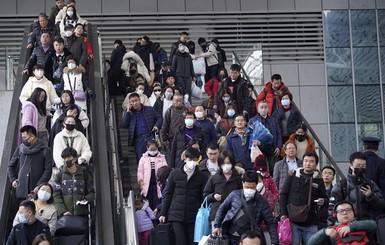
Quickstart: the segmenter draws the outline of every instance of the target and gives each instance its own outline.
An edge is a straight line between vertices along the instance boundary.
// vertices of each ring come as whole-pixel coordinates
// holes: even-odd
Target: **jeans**
[[[135,137],[134,144],[135,153],[136,157],[137,164],[139,164],[139,161],[143,154],[144,153],[147,151],[147,143],[151,138],[151,134],[149,133],[148,135],[137,137]]]
[[[306,226],[300,226],[294,223],[290,222],[292,233],[293,240],[292,244],[295,245],[299,245],[302,239],[303,242],[302,245],[307,245],[312,235],[316,233],[318,230],[317,226],[316,225]]]

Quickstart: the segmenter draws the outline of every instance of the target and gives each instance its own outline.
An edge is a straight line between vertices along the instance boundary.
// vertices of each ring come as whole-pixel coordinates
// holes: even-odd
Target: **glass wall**
[[[325,59],[328,90],[329,112],[332,156],[336,162],[346,162],[350,154],[354,151],[362,149],[361,138],[365,136],[376,136],[384,140],[384,126],[385,68],[385,10],[327,10],[323,12],[324,20]],[[384,158],[384,145],[381,141],[379,154]]]

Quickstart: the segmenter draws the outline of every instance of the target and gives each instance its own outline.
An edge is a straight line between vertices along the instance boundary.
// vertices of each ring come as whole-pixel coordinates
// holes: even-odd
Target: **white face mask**
[[[169,100],[172,98],[173,94],[172,92],[165,92],[165,97]]]
[[[135,92],[139,95],[142,95],[144,92],[144,90],[139,89]]]
[[[193,126],[194,122],[194,120],[192,119],[185,119],[185,123],[187,127],[189,127]]]
[[[67,11],[67,15],[70,17],[72,17],[74,13],[73,11]]]
[[[48,201],[50,199],[51,195],[52,194],[48,192],[43,190],[39,190],[38,193],[38,198],[42,201]]]
[[[290,100],[286,99],[282,99],[281,102],[282,106],[286,107],[290,105]]]
[[[158,91],[154,92],[155,95],[158,96],[161,94],[161,91]]]
[[[186,47],[182,45],[180,46],[179,46],[178,50],[180,51],[178,52],[185,53],[186,49]]]
[[[148,151],[148,154],[152,156],[154,156],[159,152],[156,150],[154,151]]]
[[[190,170],[194,170],[197,164],[195,161],[187,161],[185,165],[186,165],[186,167]]]
[[[264,186],[264,184],[262,183],[258,183],[256,188],[258,192],[262,192],[261,191]]]
[[[72,31],[68,30],[69,31],[65,31],[66,38],[67,37],[71,37],[73,33]]]
[[[267,109],[258,109],[258,113],[262,116],[266,116],[267,114]]]
[[[230,172],[232,168],[232,164],[224,164],[220,166],[222,167],[221,168],[224,173],[229,173]]]
[[[243,192],[244,190],[244,195],[247,201],[248,200],[249,200],[253,198],[256,192],[256,190],[254,189],[244,189]]]
[[[195,112],[195,116],[198,118],[203,118],[204,117],[204,113],[202,112]]]
[[[76,64],[74,63],[68,63],[68,67],[69,69],[73,69],[76,68]]]
[[[44,75],[44,70],[35,70],[34,75],[35,73],[35,77],[38,79],[41,79]]]

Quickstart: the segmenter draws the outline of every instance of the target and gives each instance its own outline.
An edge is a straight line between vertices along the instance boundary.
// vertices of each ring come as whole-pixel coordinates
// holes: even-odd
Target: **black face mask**
[[[75,128],[75,124],[65,124],[66,129],[69,131],[73,131]]]
[[[130,75],[133,75],[137,73],[137,70],[133,69],[130,69],[129,72]]]
[[[66,162],[65,160],[65,164],[67,168],[70,168],[73,164],[73,160],[67,160]]]
[[[303,142],[305,139],[305,135],[300,135],[296,134],[295,137],[299,142]]]
[[[366,168],[354,168],[354,174],[359,178],[363,178],[366,170]]]
[[[31,145],[30,141],[29,143],[27,138],[26,140],[22,140],[22,142],[26,147],[27,145],[27,147]]]

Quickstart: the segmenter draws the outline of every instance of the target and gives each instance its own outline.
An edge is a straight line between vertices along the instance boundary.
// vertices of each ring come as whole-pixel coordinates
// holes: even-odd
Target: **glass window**
[[[385,46],[385,10],[378,10],[378,26],[379,34],[380,46]]]
[[[377,137],[381,139],[383,139],[383,126],[380,122],[379,124],[359,124],[358,127],[359,145],[359,149],[357,150],[362,150],[363,148],[363,143],[361,139],[364,137],[369,136]],[[384,143],[385,142],[381,141],[379,147],[379,155],[382,156],[384,155]]]
[[[354,118],[353,95],[353,91],[352,86],[329,86],[328,89],[329,113],[331,123],[343,123],[341,122],[350,123],[348,122],[354,123]]]
[[[351,10],[351,20],[352,36],[352,40],[353,46],[377,46],[376,18],[375,10]]]
[[[324,31],[325,43],[326,47],[350,47],[349,22],[349,14],[347,10],[327,10],[323,12],[324,20]]]
[[[379,78],[378,55],[378,49],[373,47],[374,48],[353,48],[354,69],[355,83],[358,84],[375,84],[379,83]]]
[[[385,47],[383,47],[381,48],[380,49],[381,65],[382,79],[382,83],[385,84]]]
[[[368,122],[373,123],[382,123],[381,101],[380,92],[380,87],[375,85],[367,86],[357,85],[355,88],[356,98],[357,120],[358,123]]]
[[[345,162],[349,160],[349,157],[352,152],[356,151],[356,136],[355,132],[356,132],[354,124],[331,124],[331,143],[332,155],[333,159],[337,162]]]
[[[326,56],[327,78],[328,85],[352,84],[352,72],[351,55],[350,48],[325,48]]]

